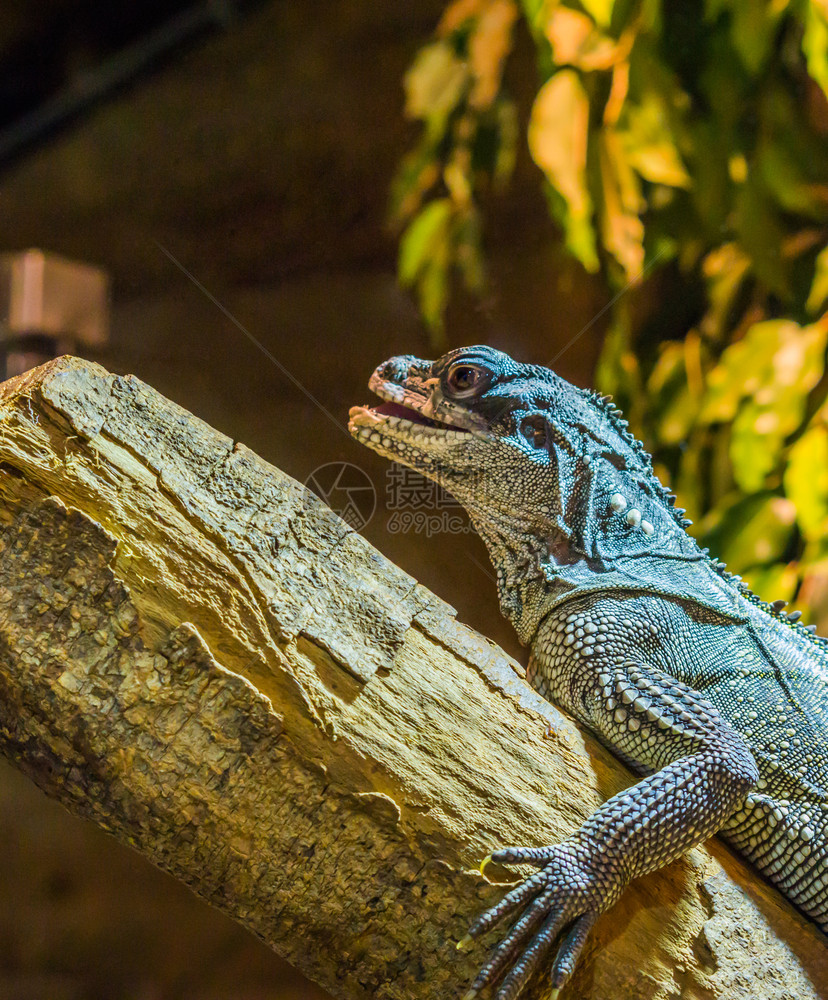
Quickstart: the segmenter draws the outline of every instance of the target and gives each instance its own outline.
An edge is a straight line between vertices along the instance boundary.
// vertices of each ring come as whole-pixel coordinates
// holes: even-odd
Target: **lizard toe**
[[[499,903],[481,916],[470,928],[469,935],[476,938],[522,905],[523,911],[493,951],[472,985],[473,994],[500,980],[495,1000],[513,1000],[559,942],[551,966],[551,986],[558,991],[572,973],[589,932],[599,914],[613,902],[621,888],[607,879],[607,873],[597,870],[592,859],[577,845],[566,843],[548,848],[527,850],[536,851],[534,858],[542,851],[548,860],[544,867],[507,894]],[[493,859],[503,863],[522,863],[525,859],[522,849],[510,848],[493,854]]]

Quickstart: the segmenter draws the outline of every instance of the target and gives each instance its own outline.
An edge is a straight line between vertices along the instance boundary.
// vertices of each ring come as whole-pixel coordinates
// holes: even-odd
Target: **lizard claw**
[[[494,1000],[514,1000],[538,968],[557,945],[551,972],[552,999],[556,997],[573,970],[590,930],[601,912],[614,902],[622,887],[603,877],[587,853],[576,844],[567,843],[547,848],[508,848],[491,855],[494,861],[507,864],[530,863],[543,867],[505,895],[502,900],[474,921],[463,943],[479,936],[515,910],[522,908],[522,912],[492,953],[471,986],[472,997],[494,981],[501,980]]]

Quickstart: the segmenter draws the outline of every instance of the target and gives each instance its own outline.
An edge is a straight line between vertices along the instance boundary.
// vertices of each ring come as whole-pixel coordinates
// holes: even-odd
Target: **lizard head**
[[[554,483],[548,450],[545,446],[546,419],[558,377],[546,370],[547,380],[532,379],[530,370],[496,349],[480,346],[452,351],[433,363],[410,356],[397,356],[376,368],[368,387],[385,402],[375,407],[352,407],[348,428],[357,440],[390,459],[408,466],[436,481],[456,497],[475,518],[520,518],[522,509],[534,519],[540,509],[552,510],[550,486]]]
[[[396,356],[375,369],[368,386],[384,401],[376,407],[359,406],[351,409],[349,428],[355,438],[383,456],[419,471],[448,490],[466,508],[488,547],[497,571],[502,602],[536,578],[553,575],[557,567],[583,560],[591,561],[594,569],[605,569],[608,558],[643,550],[661,534],[686,536],[671,499],[653,474],[650,458],[628,430],[617,409],[596,393],[577,388],[547,368],[519,363],[504,353],[484,345],[454,350],[432,363],[409,356]]]

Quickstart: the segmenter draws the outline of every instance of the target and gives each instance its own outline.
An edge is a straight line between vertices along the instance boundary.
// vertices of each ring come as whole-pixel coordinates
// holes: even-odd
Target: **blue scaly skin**
[[[497,575],[500,606],[530,650],[529,678],[540,693],[573,714],[644,778],[604,804],[562,845],[500,849],[491,857],[504,864],[530,863],[539,870],[471,925],[468,942],[510,914],[515,921],[472,985],[467,998],[495,982],[497,1000],[513,999],[539,965],[550,960],[553,998],[570,975],[590,928],[632,879],[667,864],[717,832],[726,838],[819,927],[828,934],[828,642],[781,611],[785,602],[765,603],[698,545],[685,529],[689,522],[653,473],[651,460],[608,399],[573,386],[546,368],[520,364],[490,347],[474,347],[451,352],[433,363],[407,356],[395,357],[376,369],[369,386],[385,403],[352,409],[349,427],[357,441],[439,482],[465,506],[489,550]]]

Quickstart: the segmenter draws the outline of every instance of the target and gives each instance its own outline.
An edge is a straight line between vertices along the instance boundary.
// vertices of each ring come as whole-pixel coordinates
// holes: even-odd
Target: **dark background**
[[[396,164],[417,133],[404,119],[401,78],[417,47],[431,34],[443,7],[437,0],[302,0],[192,6],[153,0],[120,5],[62,0],[4,4],[0,16],[0,253],[34,246],[106,267],[113,281],[111,346],[95,357],[113,371],[133,373],[303,482],[325,462],[352,462],[371,476],[381,504],[364,533],[379,549],[458,608],[459,617],[521,655],[498,610],[487,557],[480,540],[463,532],[432,537],[388,531],[388,465],[350,440],[344,429],[349,405],[369,401],[365,383],[376,363],[394,353],[435,354],[413,302],[395,283],[396,241],[386,225],[387,192]],[[0,775],[0,1000],[199,1000],[312,997],[322,994],[247,934],[135,854],[62,811],[4,763]],[[563,255],[540,192],[539,176],[524,153],[512,189],[490,205],[487,240],[492,286],[483,304],[457,298],[447,320],[449,347],[484,341],[536,362],[548,361],[585,327],[589,327],[555,364],[561,375],[587,385],[602,331],[603,289]],[[525,117],[535,84],[531,49],[522,39],[510,74]],[[228,314],[253,335],[306,390],[306,395],[240,331]],[[201,283],[222,309],[171,261],[172,256]]]

